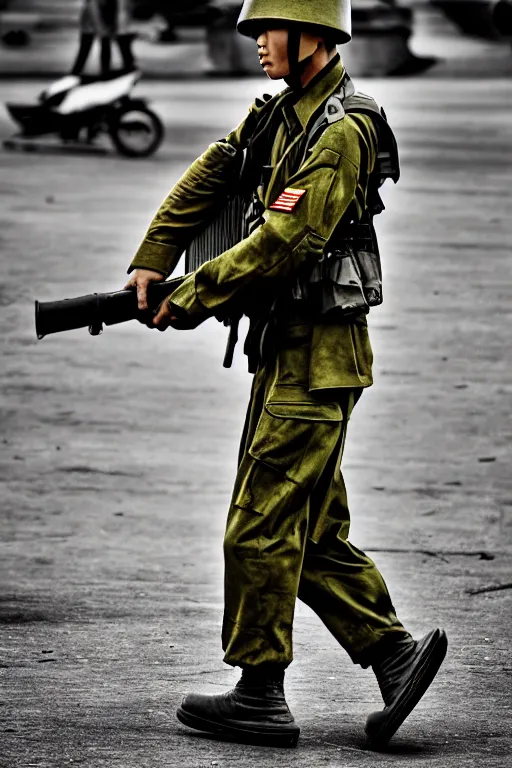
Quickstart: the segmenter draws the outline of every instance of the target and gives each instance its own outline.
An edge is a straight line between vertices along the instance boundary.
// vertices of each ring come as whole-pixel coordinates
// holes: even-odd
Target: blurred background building
[[[437,68],[446,61],[451,75],[466,64],[460,46],[448,44],[447,38],[473,37],[473,45],[467,48],[467,65],[491,67],[491,74],[512,74],[512,60],[508,38],[512,30],[512,0],[357,0],[353,0],[353,41],[343,48],[343,57],[351,74],[370,76],[394,76],[409,75]],[[234,30],[241,4],[240,0],[130,0],[133,34],[137,37],[138,59],[144,72],[152,76],[195,75],[241,76],[261,73],[252,41],[241,38]],[[6,75],[59,75],[66,72],[72,57],[83,0],[0,0],[0,72]]]

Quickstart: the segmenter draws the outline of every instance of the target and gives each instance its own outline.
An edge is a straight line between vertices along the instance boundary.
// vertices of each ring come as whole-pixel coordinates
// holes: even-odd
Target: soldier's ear
[[[320,46],[322,42],[322,38],[303,31],[300,36],[299,57],[299,61],[301,62],[313,56]]]

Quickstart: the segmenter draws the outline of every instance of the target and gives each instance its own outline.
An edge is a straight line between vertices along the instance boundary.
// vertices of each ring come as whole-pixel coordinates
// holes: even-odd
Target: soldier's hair
[[[310,24],[305,27],[302,27],[302,29],[306,30],[310,33],[315,36],[321,37],[323,39],[326,49],[329,53],[336,48],[336,38],[334,33],[331,34],[325,27],[313,25]]]

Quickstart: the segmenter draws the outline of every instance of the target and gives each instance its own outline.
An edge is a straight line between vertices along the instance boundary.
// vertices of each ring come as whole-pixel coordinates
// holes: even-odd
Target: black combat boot
[[[177,718],[184,724],[195,729],[208,732],[231,740],[248,743],[290,747],[296,746],[300,731],[286,702],[283,689],[284,670],[267,672],[257,667],[243,669],[241,678],[233,690],[221,695],[187,694],[177,712]]]
[[[436,629],[417,642],[410,635],[397,641],[389,648],[389,652],[372,664],[381,691],[385,706],[382,711],[372,713],[367,720],[365,731],[375,747],[385,746],[428,689],[443,662],[447,649],[447,638],[444,630]]]

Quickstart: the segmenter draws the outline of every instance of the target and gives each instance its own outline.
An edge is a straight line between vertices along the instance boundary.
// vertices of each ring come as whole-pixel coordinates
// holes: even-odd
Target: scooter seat
[[[61,103],[56,107],[52,107],[56,112],[63,115],[80,112],[113,104],[120,99],[127,97],[140,77],[140,72],[136,70],[102,80],[95,78],[88,83],[84,82],[67,92]]]
[[[80,85],[87,85],[104,82],[108,82],[132,73],[137,73],[140,78],[140,72],[135,69],[120,69],[118,70],[113,70],[108,73],[101,75],[82,75],[80,78]]]

